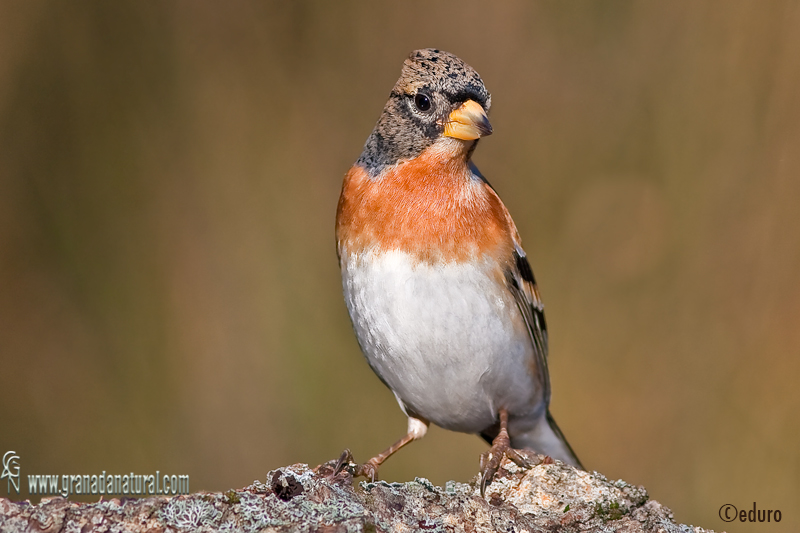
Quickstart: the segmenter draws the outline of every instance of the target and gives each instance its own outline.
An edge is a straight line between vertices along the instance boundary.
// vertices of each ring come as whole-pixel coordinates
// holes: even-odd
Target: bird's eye
[[[414,98],[414,102],[417,109],[422,112],[428,112],[431,110],[432,106],[431,100],[429,96],[423,93],[417,93]]]

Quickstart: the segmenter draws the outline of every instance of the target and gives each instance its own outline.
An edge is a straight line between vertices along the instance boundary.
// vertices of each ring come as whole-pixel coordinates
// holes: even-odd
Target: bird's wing
[[[539,375],[543,388],[543,396],[547,405],[549,405],[550,397],[550,387],[549,374],[547,362],[548,350],[547,328],[544,313],[544,308],[538,290],[533,273],[524,251],[516,242],[513,254],[513,264],[506,270],[506,279],[509,289],[512,293],[527,326],[536,359]]]
[[[486,178],[470,159],[469,166],[474,176],[484,182],[488,189],[498,200],[503,211],[513,244],[512,260],[508,262],[505,272],[505,276],[508,288],[513,295],[527,327],[536,360],[539,379],[543,389],[543,397],[549,406],[551,391],[547,361],[548,353],[548,345],[547,330],[543,304],[539,294],[534,275],[521,244],[521,240],[511,215],[499,199],[496,192]]]

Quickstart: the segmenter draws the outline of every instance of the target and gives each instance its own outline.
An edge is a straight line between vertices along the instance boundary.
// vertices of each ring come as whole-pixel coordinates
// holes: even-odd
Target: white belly
[[[533,377],[533,352],[528,334],[514,298],[494,272],[489,262],[465,264],[452,263],[432,265],[416,262],[406,254],[395,251],[378,254],[371,253],[342,257],[344,294],[360,345],[372,368],[394,392],[402,406],[436,424],[447,429],[477,434],[494,423],[499,408],[504,407],[520,422],[536,419],[544,410],[540,391]]]

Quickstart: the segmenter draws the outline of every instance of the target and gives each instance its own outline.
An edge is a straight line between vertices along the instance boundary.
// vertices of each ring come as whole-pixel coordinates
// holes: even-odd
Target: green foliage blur
[[[435,46],[455,53],[478,70],[493,96],[493,135],[480,143],[474,158],[515,217],[541,288],[550,329],[553,413],[586,467],[645,486],[682,521],[721,530],[720,505],[782,510],[784,519],[768,531],[797,530],[800,475],[800,6],[797,2],[451,2],[185,2],[0,3],[0,450],[19,453],[24,487],[27,474],[189,473],[192,491],[240,488],[285,463],[324,463],[348,447],[363,461],[403,435],[406,422],[395,402],[361,357],[343,304],[332,226],[342,176],[356,160],[411,49]],[[474,477],[484,444],[478,437],[436,430],[388,461],[380,475],[391,482],[426,477],[437,483]],[[756,531],[738,523],[731,530]]]

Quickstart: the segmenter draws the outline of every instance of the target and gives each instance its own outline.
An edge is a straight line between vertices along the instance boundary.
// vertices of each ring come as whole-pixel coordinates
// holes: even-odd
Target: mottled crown
[[[414,51],[404,62],[400,78],[392,91],[401,94],[413,94],[422,89],[442,93],[448,96],[452,103],[460,103],[470,98],[480,103],[487,112],[491,104],[491,98],[480,76],[472,67],[456,56],[448,52],[429,48]]]
[[[379,119],[372,133],[367,140],[362,154],[357,163],[365,168],[372,177],[376,176],[387,166],[415,157],[441,137],[444,130],[444,123],[451,112],[467,100],[474,100],[488,112],[491,105],[491,97],[478,73],[470,66],[453,54],[436,49],[421,49],[412,52],[403,64],[401,75],[394,87]],[[429,96],[433,107],[429,114],[421,114],[414,107],[414,98],[419,92]]]

